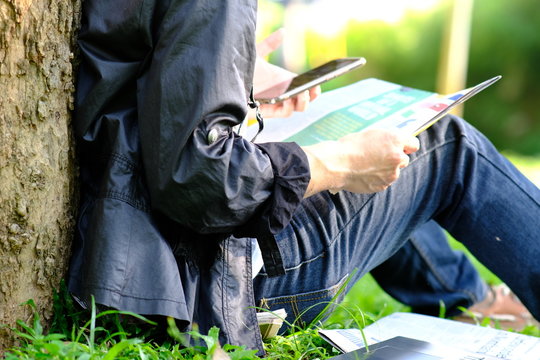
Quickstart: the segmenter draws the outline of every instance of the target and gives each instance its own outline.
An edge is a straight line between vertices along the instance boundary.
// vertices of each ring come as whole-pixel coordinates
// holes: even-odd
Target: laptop
[[[399,336],[369,346],[369,351],[364,348],[333,357],[332,360],[503,360],[503,359],[483,354],[474,353],[446,346],[431,343],[405,337]]]

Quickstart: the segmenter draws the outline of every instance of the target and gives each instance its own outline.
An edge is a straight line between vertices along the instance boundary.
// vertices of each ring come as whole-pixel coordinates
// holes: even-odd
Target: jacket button
[[[217,141],[219,134],[217,129],[213,128],[209,131],[207,138],[208,144],[210,145]]]

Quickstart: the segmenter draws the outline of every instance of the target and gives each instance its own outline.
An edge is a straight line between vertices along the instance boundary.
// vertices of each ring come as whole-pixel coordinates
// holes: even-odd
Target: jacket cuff
[[[268,230],[270,234],[276,234],[288,225],[296,209],[302,200],[306,191],[311,176],[307,156],[297,143],[290,142],[288,143],[268,143],[258,144],[259,148],[269,156],[274,174],[274,187],[271,202],[262,217],[267,218]]]
[[[270,159],[274,175],[274,179],[272,195],[257,215],[239,229],[237,235],[245,235],[253,237],[258,237],[262,235],[276,234],[288,225],[296,209],[302,200],[306,191],[311,176],[307,156],[297,143],[289,142],[277,142],[275,143],[263,143],[257,145]]]

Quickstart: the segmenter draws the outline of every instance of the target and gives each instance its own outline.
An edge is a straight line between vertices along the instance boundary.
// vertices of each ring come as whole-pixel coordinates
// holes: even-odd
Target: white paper
[[[367,79],[357,83],[321,94],[316,100],[309,104],[307,111],[303,112],[296,112],[287,118],[269,118],[264,120],[264,130],[257,136],[257,142],[262,143],[272,141],[283,141],[291,135],[300,131],[312,123],[335,110],[372,97],[391,90],[401,87],[395,84],[376,79]],[[254,124],[250,126],[244,123],[239,134],[249,139],[254,137],[258,130],[258,125]]]
[[[499,75],[474,87],[451,94],[442,96],[431,92],[410,88],[377,79],[368,79],[334,90],[321,94],[318,99],[311,103],[306,112],[298,112],[287,118],[264,119],[264,129],[258,134],[256,142],[260,143],[274,141],[294,141],[301,145],[309,145],[327,140],[336,140],[347,134],[373,127],[398,129],[408,134],[415,135],[429,127],[455,106],[465,101],[500,79]],[[259,125],[255,122],[246,120],[239,130],[239,134],[249,139],[253,139],[259,130]]]
[[[396,313],[379,320],[363,329],[369,345],[398,336],[404,336],[433,343],[457,348],[476,353],[489,355],[500,359],[517,360],[540,360],[540,338],[510,332],[502,330],[468,324],[450,320],[410,313]],[[356,350],[364,346],[360,331],[356,329],[349,329],[345,330],[324,330],[324,334],[346,351]]]

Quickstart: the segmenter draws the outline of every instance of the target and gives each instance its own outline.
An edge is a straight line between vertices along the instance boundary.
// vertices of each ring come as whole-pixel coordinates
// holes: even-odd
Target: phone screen
[[[262,103],[273,103],[285,100],[290,97],[317,85],[334,78],[362,65],[366,62],[364,58],[342,58],[333,60],[299,75],[291,79],[275,85],[270,88],[266,89],[255,94],[255,98]]]

